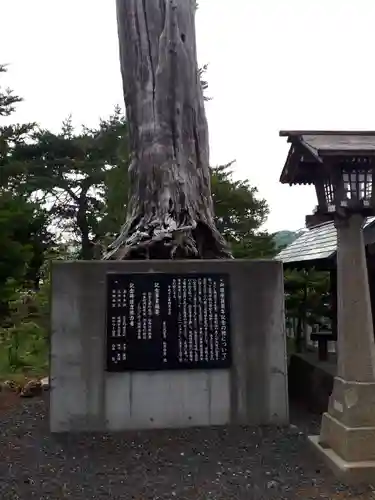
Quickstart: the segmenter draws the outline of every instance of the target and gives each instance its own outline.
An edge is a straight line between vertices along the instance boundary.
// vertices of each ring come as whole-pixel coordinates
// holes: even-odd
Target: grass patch
[[[0,336],[0,380],[9,379],[13,380],[45,376],[48,372],[48,345],[44,331],[35,323],[29,322],[24,322],[17,326],[5,329],[1,329]]]

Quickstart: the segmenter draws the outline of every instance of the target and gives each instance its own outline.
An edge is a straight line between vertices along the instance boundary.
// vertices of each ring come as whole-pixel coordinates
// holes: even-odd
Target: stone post
[[[364,217],[360,215],[353,215],[349,219],[336,221],[338,242],[337,259],[337,304],[338,338],[338,366],[328,410],[323,416],[320,437],[309,437],[313,443],[324,455],[328,463],[345,482],[375,481],[375,350],[371,304],[363,232]]]

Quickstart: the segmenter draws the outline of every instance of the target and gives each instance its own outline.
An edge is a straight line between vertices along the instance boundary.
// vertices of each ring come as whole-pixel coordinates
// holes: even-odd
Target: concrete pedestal
[[[344,483],[349,484],[372,483],[374,482],[375,461],[368,461],[370,462],[362,461],[357,462],[344,460],[331,448],[325,448],[320,441],[319,436],[309,436],[309,439],[312,445],[318,454],[320,458],[322,458],[327,466],[331,469],[338,479]]]
[[[338,320],[338,369],[329,403],[328,412],[323,415],[320,437],[311,436],[310,440],[336,474],[345,482],[375,482],[375,351],[372,316],[362,227],[364,218],[356,214],[348,220],[336,224],[338,235],[337,273],[338,279],[338,294],[337,298]]]
[[[283,273],[282,263],[277,261],[205,260],[188,261],[133,261],[55,262],[52,269],[52,295],[50,427],[53,432],[94,431],[121,431],[131,429],[147,429],[230,424],[288,424],[288,418]],[[105,319],[106,315],[106,277],[108,273],[170,273],[174,274],[195,273],[224,273],[228,275],[230,287],[232,366],[226,369],[204,370],[206,369],[110,373],[105,369],[106,345]]]

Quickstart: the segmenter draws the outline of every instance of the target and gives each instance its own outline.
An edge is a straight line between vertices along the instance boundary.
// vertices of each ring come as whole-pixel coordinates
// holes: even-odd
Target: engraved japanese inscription
[[[229,288],[229,277],[225,274],[189,274],[144,273],[140,274],[107,274],[107,371],[118,371],[227,368],[231,363]]]

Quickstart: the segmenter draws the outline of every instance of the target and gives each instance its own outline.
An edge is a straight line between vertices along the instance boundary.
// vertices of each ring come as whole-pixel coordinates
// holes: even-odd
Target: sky
[[[199,65],[208,64],[208,94],[213,99],[206,104],[210,135],[211,165],[219,165],[235,160],[234,175],[236,179],[246,179],[259,190],[259,195],[267,200],[271,211],[265,228],[272,232],[283,229],[295,230],[304,226],[305,215],[311,213],[316,203],[313,187],[280,185],[279,178],[289,148],[285,139],[278,136],[279,130],[295,130],[310,129],[375,130],[375,1],[370,0],[200,0],[196,22]],[[57,131],[63,119],[72,114],[75,125],[95,125],[100,117],[108,116],[116,104],[124,105],[118,55],[115,0],[0,0],[0,63],[10,64],[5,83],[25,99],[14,116],[17,121],[37,121],[44,127]]]

